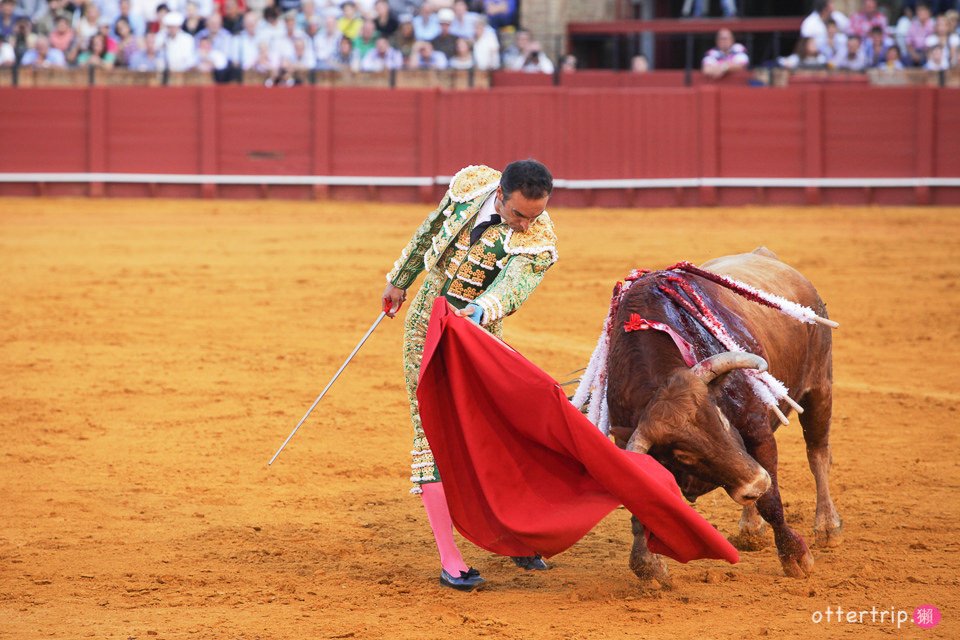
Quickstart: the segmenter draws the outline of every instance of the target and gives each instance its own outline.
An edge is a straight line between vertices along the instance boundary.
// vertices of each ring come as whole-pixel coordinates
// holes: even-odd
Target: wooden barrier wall
[[[382,176],[444,176],[475,162],[501,166],[512,159],[533,156],[547,163],[556,177],[570,180],[658,178],[893,178],[960,177],[960,91],[927,87],[882,88],[811,86],[776,89],[720,87],[620,89],[533,87],[470,91],[315,88],[275,89],[233,86],[160,88],[126,87],[0,89],[0,173],[34,172]],[[865,188],[701,188],[560,190],[554,200],[562,204],[623,206],[761,203],[957,203],[960,189],[943,187]],[[316,198],[320,197],[431,200],[444,188],[244,185],[60,184],[0,183],[0,195],[66,194]]]

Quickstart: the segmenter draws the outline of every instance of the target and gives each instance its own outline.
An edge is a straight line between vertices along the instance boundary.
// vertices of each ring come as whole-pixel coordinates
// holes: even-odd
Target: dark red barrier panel
[[[0,156],[0,172],[293,175],[431,177],[451,174],[466,164],[483,163],[500,166],[515,158],[535,156],[548,164],[558,178],[574,180],[710,178],[895,178],[960,176],[960,91],[925,87],[859,89],[813,86],[777,90],[704,86],[692,89],[651,89],[517,88],[471,91],[229,87],[28,89],[0,89],[0,138],[9,152]],[[726,184],[696,188],[623,188],[565,192],[557,196],[570,202],[621,204],[639,203],[790,202],[948,202],[957,198],[958,188],[930,187],[822,189],[815,185],[768,190]],[[432,199],[439,187],[215,186],[150,186],[146,178],[141,185],[50,186],[46,192],[121,195],[200,195]],[[29,186],[0,185],[0,193],[31,193]]]

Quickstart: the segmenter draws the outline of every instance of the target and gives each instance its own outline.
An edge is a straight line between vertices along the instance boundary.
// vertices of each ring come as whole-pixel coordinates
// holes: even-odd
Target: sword
[[[306,420],[351,361],[366,341],[384,318],[390,309],[390,300],[384,300],[384,308],[370,327],[313,403],[270,460],[268,466],[272,465],[281,452],[294,436]]]

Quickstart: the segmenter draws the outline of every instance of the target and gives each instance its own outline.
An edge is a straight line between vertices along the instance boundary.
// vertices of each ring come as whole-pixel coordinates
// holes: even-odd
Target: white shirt
[[[189,70],[196,64],[194,38],[185,32],[179,30],[174,38],[169,38],[165,31],[157,37],[157,49],[159,53],[159,57],[170,71],[177,72]]]
[[[496,201],[496,191],[493,191],[484,202],[476,217],[472,228],[475,228],[481,224],[490,220],[492,216],[496,214],[495,199]]]

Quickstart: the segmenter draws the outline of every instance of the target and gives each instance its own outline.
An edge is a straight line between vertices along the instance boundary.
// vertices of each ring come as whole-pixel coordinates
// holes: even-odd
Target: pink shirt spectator
[[[876,10],[876,1],[868,0],[864,4],[864,11],[856,13],[851,17],[849,31],[863,38],[868,36],[872,28],[879,27],[886,33],[888,26],[887,17]]]
[[[926,46],[926,39],[934,33],[935,23],[931,17],[923,24],[919,18],[915,18],[912,23],[907,33],[906,42],[908,46],[911,46],[918,51],[923,51]]]
[[[702,61],[703,67],[706,67],[726,63],[741,67],[749,66],[749,57],[745,46],[736,42],[726,52],[718,48],[712,48],[706,53]]]

